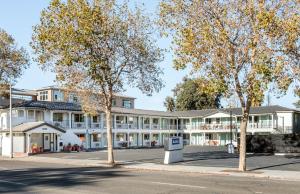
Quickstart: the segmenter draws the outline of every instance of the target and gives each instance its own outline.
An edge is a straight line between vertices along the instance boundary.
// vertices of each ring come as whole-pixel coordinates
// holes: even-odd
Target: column
[[[38,121],[36,119],[36,110],[34,110],[34,121]]]
[[[202,138],[203,144],[201,145],[205,145],[206,138],[205,140],[206,136],[205,131],[203,134],[203,140]]]
[[[104,113],[100,113],[100,128],[103,129],[104,129]]]
[[[113,127],[111,127],[116,129],[117,128],[116,121],[116,115],[113,115]]]
[[[60,140],[60,135],[58,134],[56,134],[56,138],[57,136],[56,141],[56,149],[57,147],[56,152],[60,152],[60,148],[59,144]]]
[[[84,116],[85,124],[85,128],[88,129],[89,128],[88,123],[88,117],[89,119],[88,114],[85,114]]]
[[[52,124],[53,122],[53,111],[50,111],[50,120]]]
[[[27,152],[28,155],[30,152],[30,134],[26,134],[27,150],[26,152]]]
[[[129,137],[130,133],[128,131],[127,136],[127,147],[130,147],[130,135]]]
[[[152,137],[152,133],[150,131],[149,138],[150,143],[149,144],[151,148],[152,146],[151,147]]]
[[[72,128],[72,113],[70,112],[68,113],[69,117],[68,115],[69,120],[68,125],[69,123],[69,128]]]
[[[274,115],[272,113],[271,118],[271,127],[273,130],[274,126]]]
[[[113,135],[113,147],[117,147],[118,145],[116,143],[116,139],[117,141],[116,137],[117,135],[116,131]]]

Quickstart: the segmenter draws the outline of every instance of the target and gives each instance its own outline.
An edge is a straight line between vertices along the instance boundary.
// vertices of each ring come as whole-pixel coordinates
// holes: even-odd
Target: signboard
[[[180,150],[183,149],[183,138],[181,137],[169,137],[171,138],[166,138],[164,141],[164,146],[166,151]]]
[[[172,138],[172,145],[175,145],[180,144],[180,138]]]

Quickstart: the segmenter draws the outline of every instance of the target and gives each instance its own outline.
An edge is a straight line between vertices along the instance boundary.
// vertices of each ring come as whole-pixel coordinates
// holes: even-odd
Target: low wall
[[[247,152],[258,153],[300,153],[300,133],[296,134],[281,134],[261,135],[247,135]]]

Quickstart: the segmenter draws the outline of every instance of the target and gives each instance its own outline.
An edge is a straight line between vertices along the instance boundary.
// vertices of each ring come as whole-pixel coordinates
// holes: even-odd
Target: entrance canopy
[[[36,133],[53,133],[58,134],[65,133],[65,130],[62,129],[58,127],[45,122],[26,122],[28,123],[23,123],[14,127],[12,129],[14,133],[25,133],[29,134]],[[5,132],[9,132],[9,130],[5,130]]]

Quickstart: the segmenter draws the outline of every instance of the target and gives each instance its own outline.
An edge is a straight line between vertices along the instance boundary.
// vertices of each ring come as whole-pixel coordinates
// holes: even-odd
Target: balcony
[[[135,123],[131,124],[126,123],[124,124],[120,123],[116,123],[116,129],[137,129],[137,124],[133,124]]]
[[[159,124],[152,124],[151,127],[152,130],[159,130],[160,128]]]
[[[99,129],[101,126],[101,124],[99,123],[91,123],[90,126],[92,129]]]
[[[49,123],[53,125],[54,125],[54,126],[66,129],[66,128],[70,128],[69,123],[69,121],[67,120],[63,120],[65,121],[53,121]]]
[[[86,128],[86,126],[85,122],[72,122],[72,128],[78,129],[82,129]]]

